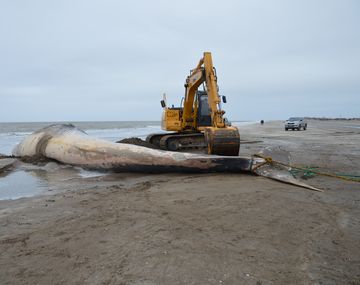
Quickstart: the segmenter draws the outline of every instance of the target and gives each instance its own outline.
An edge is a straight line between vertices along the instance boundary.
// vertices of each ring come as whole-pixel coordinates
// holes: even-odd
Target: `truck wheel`
[[[304,132],[307,128],[307,125],[306,124],[303,128]]]
[[[288,128],[285,128],[285,131],[288,131]]]

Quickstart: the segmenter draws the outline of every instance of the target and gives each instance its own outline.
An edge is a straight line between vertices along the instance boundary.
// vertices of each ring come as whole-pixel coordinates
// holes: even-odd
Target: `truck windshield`
[[[289,121],[300,121],[301,118],[295,117],[293,117],[288,120]]]

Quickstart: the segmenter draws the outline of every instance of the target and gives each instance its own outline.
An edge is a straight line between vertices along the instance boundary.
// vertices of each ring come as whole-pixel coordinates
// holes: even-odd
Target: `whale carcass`
[[[274,174],[269,170],[263,171],[261,169],[266,163],[265,159],[258,157],[219,156],[211,155],[189,153],[173,152],[147,148],[145,147],[120,143],[115,143],[89,136],[83,131],[70,124],[55,124],[39,130],[28,136],[14,148],[13,155],[23,158],[30,157],[43,157],[55,160],[62,163],[77,166],[88,169],[101,170],[110,170],[114,172],[138,172],[155,173],[178,172],[195,172],[199,173],[210,172],[244,172],[253,173],[314,190],[319,190],[313,187],[296,180],[292,176],[285,177],[284,175]]]

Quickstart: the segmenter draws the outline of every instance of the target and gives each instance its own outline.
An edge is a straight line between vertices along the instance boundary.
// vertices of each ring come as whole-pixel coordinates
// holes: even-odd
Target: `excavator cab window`
[[[197,91],[198,107],[198,126],[210,126],[212,125],[211,121],[211,117],[208,100],[208,96],[206,92],[207,91]]]

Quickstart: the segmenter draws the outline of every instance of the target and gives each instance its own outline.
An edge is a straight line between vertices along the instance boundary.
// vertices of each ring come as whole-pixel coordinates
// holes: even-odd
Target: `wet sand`
[[[319,176],[306,180],[310,184],[325,190],[321,193],[307,190],[256,176],[232,174],[213,174],[193,175],[185,174],[143,175],[122,173],[83,179],[73,179],[63,184],[62,190],[40,196],[9,201],[0,201],[0,284],[214,284],[360,284],[360,183]],[[266,123],[262,126],[258,125],[245,126],[240,130],[242,139],[263,142],[241,145],[241,154],[252,154],[268,147],[291,152],[291,164],[317,166],[326,171],[360,175],[360,136],[359,121],[310,121],[308,131],[284,131],[282,122]]]

